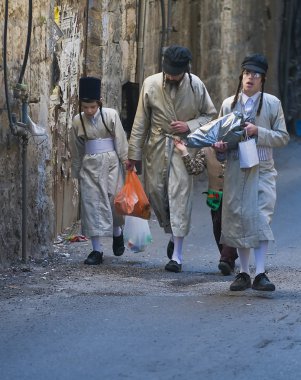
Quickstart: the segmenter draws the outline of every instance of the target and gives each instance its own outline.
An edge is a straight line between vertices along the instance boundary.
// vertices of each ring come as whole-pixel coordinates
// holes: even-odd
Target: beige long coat
[[[145,189],[161,227],[168,233],[172,232],[174,236],[183,237],[189,233],[192,203],[192,176],[189,175],[179,154],[173,154],[173,140],[165,136],[165,133],[171,134],[170,122],[178,120],[187,122],[191,132],[195,131],[200,126],[210,121],[216,112],[210,97],[202,81],[196,76],[191,74],[193,91],[188,74],[185,75],[176,92],[169,85],[163,86],[163,74],[159,73],[146,78],[141,89],[138,107],[129,142],[129,159],[141,160],[144,155],[144,179]]]
[[[113,230],[113,226],[119,226],[123,225],[123,217],[115,213],[113,202],[114,196],[121,189],[123,182],[122,164],[127,158],[128,145],[125,132],[124,131],[117,112],[113,109],[107,108],[102,108],[104,119],[107,126],[114,137],[114,141],[115,151],[95,154],[85,154],[85,142],[87,138],[90,140],[102,138],[111,138],[110,134],[106,129],[102,121],[101,115],[98,116],[96,125],[93,125],[89,119],[82,113],[84,123],[87,135],[86,137],[78,114],[73,120],[70,141],[72,161],[72,176],[79,179],[81,195],[81,218],[82,232],[87,236],[112,236]]]
[[[259,246],[259,241],[268,240],[275,240],[270,225],[273,215],[276,198],[276,182],[277,172],[274,166],[274,159],[260,161],[259,165],[249,169],[240,169],[238,155],[230,151],[228,155],[224,181],[224,194],[222,214],[222,229],[221,242],[233,247],[242,248],[253,248]],[[282,108],[280,100],[272,95],[264,93],[262,108],[259,116],[256,116],[255,124],[258,128],[258,133],[257,146],[269,147],[271,148],[285,146],[289,140],[289,135],[287,131]],[[224,101],[221,108],[220,117],[231,112],[231,104],[234,98],[233,96]],[[240,98],[234,110],[242,111]]]

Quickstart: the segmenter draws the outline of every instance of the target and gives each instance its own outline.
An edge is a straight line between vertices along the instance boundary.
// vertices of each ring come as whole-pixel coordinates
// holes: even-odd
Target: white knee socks
[[[250,250],[249,248],[239,248],[237,249],[240,261],[240,273],[244,272],[245,273],[250,274],[249,266]]]
[[[95,251],[102,252],[102,248],[101,237],[99,236],[94,236],[92,237],[91,238],[92,247],[93,251]]]
[[[268,245],[268,241],[260,241],[260,243],[259,247],[255,248],[254,249],[255,260],[256,270],[256,275],[257,275],[261,273],[265,273],[265,256],[267,251]]]
[[[175,237],[174,235],[173,239],[174,243],[174,249],[172,257],[172,260],[176,261],[179,264],[183,263],[182,262],[182,250],[184,237]]]
[[[256,276],[260,273],[265,273],[265,256],[267,251],[268,245],[268,241],[260,241],[259,243],[259,247],[255,248],[254,249],[255,262],[256,270]],[[250,274],[249,267],[250,249],[248,248],[239,248],[237,249],[238,253],[241,267],[240,268],[240,272],[244,272],[248,274]]]

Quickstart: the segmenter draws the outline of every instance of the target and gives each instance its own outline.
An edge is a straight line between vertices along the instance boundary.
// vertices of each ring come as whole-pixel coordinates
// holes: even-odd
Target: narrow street
[[[55,242],[55,256],[31,263],[27,266],[18,265],[0,271],[0,327],[0,371],[2,380],[53,379],[65,380],[96,379],[131,379],[180,380],[259,379],[286,380],[299,378],[301,371],[301,226],[300,219],[301,199],[300,195],[301,181],[301,139],[292,137],[288,147],[273,150],[278,174],[276,209],[272,226],[277,241],[270,247],[266,265],[269,277],[276,286],[276,291],[271,293],[257,292],[251,289],[244,292],[229,292],[229,286],[235,276],[222,276],[217,269],[218,255],[211,229],[210,214],[203,194],[207,184],[205,176],[196,179],[192,229],[184,244],[183,272],[178,274],[165,272],[167,238],[159,227],[153,213],[150,223],[154,241],[145,252],[133,253],[128,250],[120,259],[112,255],[110,238],[105,240],[104,263],[96,267],[84,266],[83,261],[90,249],[90,242],[70,243],[62,239]]]

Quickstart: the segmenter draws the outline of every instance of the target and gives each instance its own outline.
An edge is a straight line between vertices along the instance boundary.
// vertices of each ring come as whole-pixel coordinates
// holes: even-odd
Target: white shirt
[[[256,101],[260,95],[261,93],[260,91],[256,93],[253,96],[249,97],[246,94],[242,93],[242,100],[244,107],[245,112],[246,114],[250,114]]]
[[[92,123],[94,127],[96,127],[98,120],[98,119],[100,115],[100,111],[98,108],[96,112],[90,119],[90,120]]]

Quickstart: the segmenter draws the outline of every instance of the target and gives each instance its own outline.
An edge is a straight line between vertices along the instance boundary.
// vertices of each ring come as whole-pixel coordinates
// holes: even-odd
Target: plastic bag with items
[[[123,232],[125,243],[132,252],[139,252],[144,251],[147,246],[152,242],[152,236],[150,230],[149,225],[147,220],[136,217],[130,216],[126,216],[125,219],[124,231]]]
[[[243,136],[244,132],[243,127],[247,119],[245,119],[242,113],[235,111],[228,114],[210,122],[202,126],[195,131],[189,134],[186,139],[186,144],[188,147],[197,148],[209,147],[218,141],[222,141],[228,144],[228,149],[233,149],[237,148],[238,144],[241,140]]]

